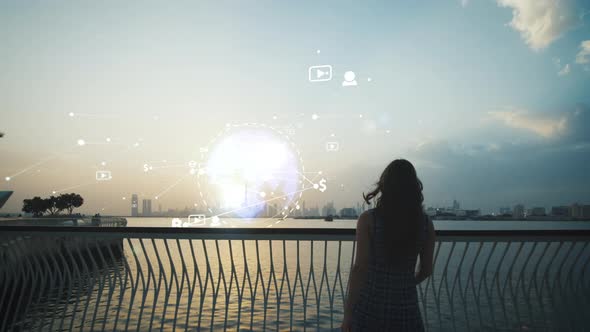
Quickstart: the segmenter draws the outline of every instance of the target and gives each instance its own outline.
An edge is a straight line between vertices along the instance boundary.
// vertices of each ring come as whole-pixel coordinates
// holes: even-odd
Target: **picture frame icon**
[[[308,80],[311,82],[317,82],[330,81],[332,78],[332,66],[330,65],[318,65],[314,66],[310,66],[308,69]]]
[[[193,215],[189,215],[188,218],[188,223],[192,225],[205,225],[206,221],[206,216],[203,214],[195,214]]]
[[[326,142],[325,147],[327,152],[337,152],[339,149],[339,143],[335,141],[329,141],[331,142]]]

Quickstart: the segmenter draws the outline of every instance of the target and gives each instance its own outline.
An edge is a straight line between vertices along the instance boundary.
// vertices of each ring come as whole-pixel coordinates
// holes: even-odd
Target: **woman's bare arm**
[[[428,219],[428,227],[426,240],[423,248],[420,254],[420,263],[419,269],[416,275],[416,283],[419,284],[430,276],[433,272],[433,258],[435,242],[435,232],[432,220]]]
[[[360,288],[366,277],[369,259],[369,238],[370,226],[372,215],[368,212],[364,212],[359,218],[357,223],[356,238],[356,254],[354,264],[349,279],[344,315],[345,319],[350,318],[352,314],[352,310],[359,297]]]

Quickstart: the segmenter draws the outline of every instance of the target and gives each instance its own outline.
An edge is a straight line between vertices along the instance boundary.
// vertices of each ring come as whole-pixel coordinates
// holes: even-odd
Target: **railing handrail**
[[[0,225],[0,232],[24,232],[83,233],[115,233],[127,235],[156,234],[179,234],[210,235],[225,236],[256,235],[271,236],[275,235],[304,236],[324,235],[349,237],[355,235],[357,229],[351,228],[243,228],[201,227],[97,227],[89,226],[85,227],[65,226],[24,226]],[[530,230],[518,229],[516,230],[436,230],[436,235],[443,237],[569,237],[590,237],[590,229],[534,229]]]

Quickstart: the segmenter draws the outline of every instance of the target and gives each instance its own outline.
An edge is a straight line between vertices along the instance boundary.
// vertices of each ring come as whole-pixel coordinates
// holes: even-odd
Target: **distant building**
[[[131,216],[133,217],[137,217],[139,216],[138,205],[138,198],[137,194],[133,194],[132,196],[131,203]]]
[[[575,203],[570,206],[570,216],[573,218],[581,218],[582,214],[582,206],[577,203]]]
[[[467,211],[465,210],[455,209],[451,210],[454,211],[451,213],[453,213],[458,217],[466,217],[467,215]]]
[[[453,200],[453,204],[452,209],[456,211],[459,210],[460,210],[460,202],[456,200]]]
[[[309,209],[308,214],[308,216],[318,216],[320,215],[320,211],[318,206],[316,206],[314,207]]]
[[[581,205],[577,203],[573,203],[569,208],[571,217],[577,219],[590,219],[590,205]]]
[[[500,215],[508,215],[512,214],[512,211],[510,207],[501,207],[499,210]]]
[[[426,214],[431,217],[433,217],[437,215],[437,211],[436,209],[432,207],[428,207],[426,210]]]
[[[343,218],[355,219],[359,216],[354,208],[344,208],[340,210],[340,217]]]
[[[570,217],[571,215],[570,207],[566,206],[556,206],[551,208],[551,214],[552,216],[561,217]]]
[[[328,202],[322,209],[322,216],[335,215],[337,211],[336,210],[334,207],[334,203],[332,202]]]
[[[478,217],[480,214],[480,210],[465,210],[465,216],[468,217]]]
[[[546,216],[546,209],[543,207],[533,207],[527,211],[527,217],[531,216],[532,217]]]
[[[513,209],[512,214],[514,219],[524,219],[525,215],[525,209],[524,205],[520,204],[518,204],[513,207]]]
[[[149,199],[143,199],[142,203],[142,215],[145,216],[151,216],[152,212],[151,203],[153,202]]]

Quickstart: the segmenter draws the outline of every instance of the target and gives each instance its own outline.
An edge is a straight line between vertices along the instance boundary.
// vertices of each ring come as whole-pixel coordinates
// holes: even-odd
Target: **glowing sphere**
[[[300,160],[298,154],[290,142],[273,130],[267,127],[241,126],[231,127],[210,147],[206,161],[206,169],[203,175],[199,177],[202,196],[204,191],[210,209],[217,209],[216,213],[221,213],[227,216],[254,217],[262,214],[268,206],[274,207],[274,203],[280,209],[297,199],[300,195],[298,188],[300,181]],[[272,197],[267,196],[268,192],[275,193]]]

